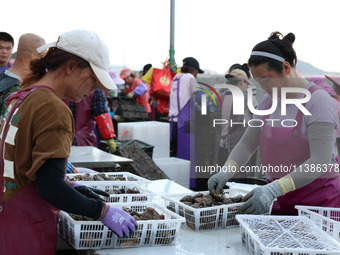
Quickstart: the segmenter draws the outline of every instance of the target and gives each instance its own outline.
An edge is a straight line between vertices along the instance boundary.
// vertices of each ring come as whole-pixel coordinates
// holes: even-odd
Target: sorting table
[[[211,255],[215,254],[238,255],[249,255],[241,240],[240,228],[236,227],[225,229],[199,231],[194,231],[188,227],[183,223],[180,229],[177,241],[175,245],[169,246],[142,247],[134,248],[108,249],[92,250],[90,254],[93,255],[114,255],[118,254],[123,255],[128,255],[132,254],[137,255],[142,255],[146,254],[151,255],[160,255],[158,254],[167,255]],[[176,194],[192,192],[192,191],[170,180],[158,180],[150,182],[148,189],[158,194],[166,193],[171,194]]]
[[[133,160],[115,155],[109,153],[101,150],[95,147],[89,146],[72,146],[70,156],[68,160],[76,167],[95,168],[114,168],[118,164],[129,164],[133,162]]]

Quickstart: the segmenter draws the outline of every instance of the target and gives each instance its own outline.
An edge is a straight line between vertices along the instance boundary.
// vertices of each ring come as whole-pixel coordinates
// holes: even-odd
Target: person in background
[[[118,96],[121,90],[119,89],[120,85],[124,85],[125,81],[119,77],[119,75],[117,71],[113,69],[109,69],[109,73],[111,77],[115,83],[118,87],[117,90],[115,90],[111,91],[106,94],[108,100],[107,105],[108,111],[111,117],[114,127],[115,130],[118,130],[118,122],[122,121],[123,119],[121,115],[121,112],[117,111],[119,103]]]
[[[124,80],[125,82],[129,87],[129,89],[127,89],[127,97],[130,98],[136,97],[137,98],[137,102],[139,105],[143,105],[145,108],[146,113],[149,115],[151,111],[151,108],[149,104],[150,95],[149,93],[150,89],[150,85],[145,83],[141,80],[135,76],[135,75],[130,69],[126,68],[121,70],[120,74],[120,78]]]
[[[241,89],[244,95],[244,107],[245,111],[244,115],[233,115],[233,98],[232,93],[228,90],[221,95],[222,101],[222,110],[219,106],[215,110],[215,119],[222,119],[228,122],[224,125],[217,125],[215,129],[216,131],[216,141],[218,146],[215,146],[216,150],[215,156],[216,158],[216,163],[221,166],[223,166],[228,156],[239,140],[240,140],[246,129],[246,127],[242,125],[230,125],[231,122],[235,123],[239,123],[245,121],[246,124],[252,118],[252,114],[247,106],[247,88],[251,83],[247,76],[246,72],[240,69],[233,69],[230,73],[225,76],[227,79],[227,84],[236,86]],[[253,102],[254,107],[258,106],[257,105],[257,101]]]
[[[325,75],[326,78],[332,82],[335,94],[334,97],[335,98],[339,101],[340,101],[340,77],[331,75]]]
[[[142,78],[148,71],[148,69],[149,71],[151,67],[152,69],[152,64],[149,63],[149,64],[144,65],[143,69],[139,72],[139,76],[138,78],[142,79]]]
[[[169,101],[169,98],[165,98],[156,96],[154,95],[149,95],[151,96],[150,100],[151,112],[150,116],[150,120],[157,121],[161,121],[168,122]],[[143,72],[144,74],[141,79],[150,86],[150,92],[152,92],[152,85],[153,75],[154,69],[151,64],[148,64],[143,67]]]
[[[0,220],[1,224],[0,233],[0,254],[17,254],[54,255],[56,247],[58,211],[62,210],[71,213],[85,216],[100,221],[120,236],[127,235],[135,230],[137,223],[134,218],[122,210],[99,200],[97,193],[108,196],[104,191],[95,190],[75,182],[70,182],[65,178],[66,168],[75,129],[72,113],[62,99],[67,97],[70,101],[79,102],[90,95],[98,87],[105,90],[113,90],[117,88],[108,73],[109,59],[109,54],[107,46],[94,32],[86,30],[71,30],[60,35],[57,42],[51,43],[39,48],[40,53],[48,49],[44,57],[32,60],[30,65],[31,73],[23,79],[22,90],[9,96],[8,115],[2,120],[1,131],[1,143],[3,154],[0,164],[0,175],[4,179],[0,183]]]
[[[183,64],[181,69],[181,73],[175,75],[172,81],[170,94],[169,105],[170,134],[170,156],[190,160],[190,103],[191,98],[197,90],[198,86],[196,79],[198,73],[204,73],[204,71],[200,68],[199,63],[194,57],[188,57],[183,60]]]
[[[4,71],[0,76],[0,117],[2,118],[6,108],[6,101],[9,95],[14,92],[18,91],[22,80],[30,71],[30,62],[32,59],[41,57],[44,55],[37,52],[37,48],[45,44],[45,40],[41,37],[35,34],[27,33],[22,35],[19,39],[18,47],[16,55],[16,60],[13,64],[9,69]]]
[[[5,32],[0,32],[0,74],[7,70],[11,67],[11,65],[9,61],[10,60],[14,45],[14,41],[13,37],[9,34]]]
[[[122,85],[126,82],[122,79],[121,79],[117,71],[111,68],[109,69],[109,73],[112,79],[115,83],[117,85]],[[117,90],[113,90],[118,92],[119,92],[119,88],[118,91]]]
[[[226,73],[225,78],[229,79],[227,77],[230,72],[235,69],[239,69],[243,70],[246,74],[248,79],[253,83],[247,87],[253,88],[252,89],[253,93],[253,102],[258,101],[260,101],[256,99],[257,97],[257,89],[254,83],[256,84],[256,81],[255,83],[253,79],[252,81],[252,77],[250,73],[249,68],[247,63],[241,64],[236,63],[231,66],[230,67],[227,74]]]
[[[262,214],[268,211],[272,202],[272,214],[287,215],[297,215],[296,205],[335,207],[340,207],[340,192],[339,165],[336,160],[337,150],[335,143],[335,132],[339,125],[339,118],[335,107],[328,93],[311,82],[300,77],[296,71],[297,56],[292,46],[295,40],[295,35],[290,33],[283,37],[280,32],[273,32],[268,39],[257,44],[252,50],[248,63],[253,76],[267,93],[258,106],[257,110],[263,110],[270,109],[272,104],[273,88],[278,88],[278,97],[281,98],[281,90],[288,88],[293,88],[303,92],[295,92],[287,93],[287,99],[301,99],[305,97],[304,92],[308,90],[311,95],[311,99],[302,106],[312,115],[306,115],[294,104],[288,104],[286,114],[281,114],[281,106],[279,102],[273,113],[266,115],[253,114],[253,126],[248,126],[245,133],[238,144],[234,147],[225,164],[225,169],[211,177],[208,181],[208,187],[211,194],[220,193],[228,180],[245,165],[259,145],[264,167],[276,167],[276,171],[268,168],[267,177],[268,184],[255,188],[243,198],[245,202],[239,209],[239,213],[254,214]],[[272,119],[278,120],[273,122],[268,121]],[[260,125],[261,119],[264,125]]]
[[[90,95],[79,102],[74,102],[67,99],[68,98],[63,99],[66,104],[68,105],[71,110],[74,119],[75,125],[75,136],[72,145],[77,146],[89,146],[98,147],[99,141],[102,137],[105,141],[106,139],[107,146],[106,150],[112,154],[116,149],[116,144],[114,139],[116,136],[113,124],[110,113],[108,111],[106,95],[102,89],[96,87],[95,91],[91,92]]]
[[[152,68],[152,64],[149,63],[149,64],[144,65],[142,72],[142,77]]]
[[[151,112],[150,113],[150,120],[154,121],[155,120],[159,121],[159,114],[157,111],[157,99],[153,96],[150,95],[149,103]],[[154,72],[153,71],[152,64],[146,64],[144,66],[140,76],[142,81],[146,83],[150,88],[151,90],[151,87],[152,73],[150,79],[145,79],[145,76],[151,68],[151,72]]]

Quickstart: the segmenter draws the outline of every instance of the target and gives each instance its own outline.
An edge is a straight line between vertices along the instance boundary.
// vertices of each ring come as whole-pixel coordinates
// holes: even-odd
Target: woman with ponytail
[[[109,205],[102,201],[99,195],[109,196],[107,193],[78,183],[65,180],[67,161],[69,156],[75,128],[71,111],[61,98],[66,98],[77,103],[85,98],[98,87],[104,90],[112,90],[116,87],[108,72],[109,62],[109,55],[107,47],[101,39],[93,32],[85,30],[74,30],[61,34],[57,42],[48,44],[38,48],[39,53],[48,50],[44,57],[35,59],[30,64],[31,73],[22,81],[22,89],[8,98],[8,106],[1,126],[1,130],[0,191],[0,254],[8,254],[19,255],[23,254],[46,255],[54,255],[56,250],[57,232],[57,212],[61,210],[71,213],[86,216],[100,221],[120,236],[128,235],[135,230],[137,224],[134,218],[122,210]]]
[[[268,39],[257,44],[252,50],[248,63],[251,72],[254,78],[267,93],[259,104],[257,110],[265,110],[272,109],[273,98],[277,96],[278,102],[269,115],[253,114],[253,125],[248,127],[244,135],[229,156],[225,164],[227,171],[217,173],[209,179],[208,186],[211,193],[219,193],[227,181],[238,171],[244,170],[244,166],[259,146],[263,164],[262,170],[266,170],[268,184],[254,189],[244,197],[245,202],[239,209],[241,213],[256,214],[262,214],[268,211],[273,201],[272,214],[291,215],[297,215],[296,205],[335,207],[340,207],[339,194],[340,190],[339,167],[337,160],[338,154],[335,141],[335,133],[339,123],[337,111],[328,93],[308,80],[300,78],[296,70],[297,57],[293,45],[296,37],[292,32],[283,37],[281,33],[273,32]],[[281,92],[287,89],[294,92],[286,93],[286,98],[281,98]],[[282,106],[286,106],[286,114],[282,113]],[[307,94],[311,95],[310,99],[303,99]],[[307,114],[301,110],[306,110],[311,114]],[[277,88],[277,94],[272,92]],[[290,102],[300,102],[295,104]]]

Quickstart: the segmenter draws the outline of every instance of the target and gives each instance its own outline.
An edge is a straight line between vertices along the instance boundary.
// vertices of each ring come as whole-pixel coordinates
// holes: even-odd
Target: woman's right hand
[[[237,172],[238,166],[236,162],[232,160],[227,160],[223,167],[222,166],[221,171],[209,178],[208,183],[208,188],[210,192],[210,194],[222,194],[223,192],[223,188],[229,179],[233,177],[233,175]]]
[[[106,213],[104,217],[101,221],[101,222],[113,231],[120,237],[123,237],[123,235],[128,236],[136,231],[138,225],[137,222],[134,217],[130,215],[123,210],[106,204],[105,202],[104,205],[104,209]],[[108,206],[108,211],[107,209]]]
[[[223,193],[223,188],[227,182],[229,178],[228,177],[228,173],[224,172],[220,172],[216,174],[209,178],[208,183],[208,188],[210,192],[210,194],[219,194]]]

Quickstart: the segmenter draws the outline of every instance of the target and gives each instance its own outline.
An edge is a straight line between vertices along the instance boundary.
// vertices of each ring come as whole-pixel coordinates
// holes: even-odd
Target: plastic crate
[[[148,115],[147,114],[144,106],[137,103],[137,101],[135,98],[131,99],[129,99],[121,97],[119,100],[119,110],[117,109],[118,112],[122,112],[121,113],[124,118],[125,119],[133,121],[147,120],[148,119]]]
[[[299,210],[298,211],[300,216],[305,216],[309,218],[324,231],[327,233],[339,242],[340,242],[340,208],[323,207],[309,206],[300,206],[298,205],[294,207]]]
[[[236,218],[240,224],[242,242],[245,244],[250,255],[321,255],[340,254],[340,244],[334,239],[321,230],[315,223],[306,217],[302,216],[274,216],[252,215],[237,215]]]
[[[126,180],[127,181],[121,181],[117,180],[115,181],[109,180],[107,181],[114,182],[127,182],[134,181],[144,187],[148,187],[147,186],[151,181],[137,175],[127,172],[99,172],[97,173],[86,173],[68,174],[66,175],[68,179],[73,180],[77,176],[82,176],[87,175],[91,176],[104,174],[106,177],[113,178],[117,177],[116,178],[124,177]],[[77,182],[90,182],[88,181],[82,181],[74,180]],[[101,181],[95,181],[98,182],[103,182]],[[93,180],[90,181],[93,182]]]
[[[61,238],[63,239],[73,247],[80,250],[85,249],[119,248],[153,246],[159,246],[172,245],[176,243],[178,234],[181,224],[185,219],[155,203],[132,203],[130,204],[118,203],[111,204],[118,208],[126,207],[139,212],[143,212],[147,207],[151,207],[159,213],[164,215],[166,219],[160,220],[148,220],[138,221],[138,227],[135,233],[129,237],[119,237],[112,231],[99,221],[75,221],[68,213],[61,211],[59,214],[58,232]]]
[[[154,146],[141,141],[136,139],[132,139],[134,140],[118,140],[116,141],[117,149],[114,154],[121,156],[123,156],[120,151],[122,149],[132,143],[136,146],[144,151],[152,158],[153,154],[153,152]]]
[[[162,195],[163,200],[165,205],[168,209],[173,211],[186,219],[186,223],[188,227],[196,231],[201,231],[213,229],[218,229],[231,227],[238,226],[238,222],[235,218],[236,214],[238,214],[238,207],[244,203],[236,203],[216,206],[203,208],[194,208],[179,201],[185,196],[190,195],[192,196],[199,193],[203,193],[205,195],[209,194],[209,191],[203,191],[199,192],[186,193],[173,195]],[[225,189],[223,194],[227,197],[234,197],[238,195],[243,195],[247,194],[247,191],[240,189]]]
[[[141,186],[137,183],[126,182],[120,183],[122,182],[86,182],[86,185],[96,188],[101,190],[108,191],[115,189],[119,189],[118,190],[122,189],[126,191],[126,190],[135,188],[141,193],[136,193],[130,194],[132,193],[116,194],[110,194],[110,197],[102,197],[106,202],[111,203],[120,203],[143,202],[152,202],[153,198],[156,194]]]

